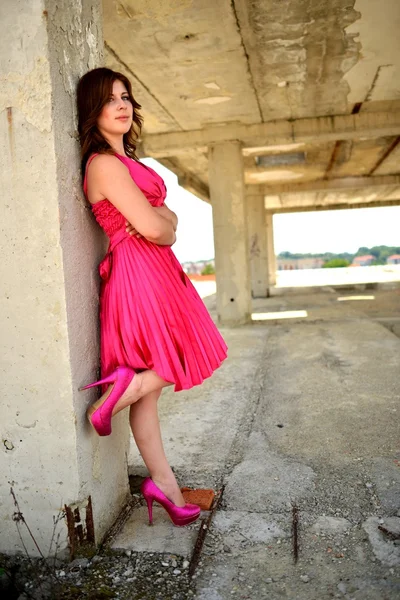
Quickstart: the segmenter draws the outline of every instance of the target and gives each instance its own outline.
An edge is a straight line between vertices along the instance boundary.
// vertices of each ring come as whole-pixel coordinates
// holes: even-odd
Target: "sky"
[[[285,251],[296,253],[320,253],[329,252],[338,253],[345,252],[354,253],[362,246],[370,247],[378,245],[400,246],[400,206],[384,207],[282,214],[273,215],[275,254]],[[167,189],[166,205],[178,215],[177,240],[172,249],[180,262],[214,259],[214,249],[211,205],[201,200],[178,185],[176,175],[152,158],[144,158],[143,162],[156,170],[164,179]]]

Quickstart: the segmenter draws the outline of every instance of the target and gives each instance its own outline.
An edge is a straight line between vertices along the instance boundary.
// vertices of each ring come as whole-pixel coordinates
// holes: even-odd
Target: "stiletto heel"
[[[132,368],[124,366],[119,366],[109,376],[98,381],[79,388],[79,390],[83,390],[103,384],[110,383],[114,384],[108,396],[103,401],[102,397],[87,410],[87,416],[91,424],[100,436],[105,436],[110,435],[112,430],[111,423],[113,409],[128,387],[136,373]]]
[[[149,521],[149,525],[153,525],[152,524],[153,519],[152,512],[153,499],[147,498],[146,500],[148,509]]]
[[[82,387],[78,388],[79,392],[99,385],[107,383],[113,383],[115,380],[115,376],[114,378],[115,370],[111,375],[101,380],[94,382]],[[119,368],[121,367],[117,367],[117,369]]]
[[[186,503],[184,507],[179,507],[169,500],[165,495],[155,484],[149,476],[141,483],[141,491],[147,503],[149,514],[149,524],[152,524],[152,504],[154,500],[161,505],[166,510],[174,525],[179,526],[185,526],[197,520],[200,515],[201,510],[198,505]]]

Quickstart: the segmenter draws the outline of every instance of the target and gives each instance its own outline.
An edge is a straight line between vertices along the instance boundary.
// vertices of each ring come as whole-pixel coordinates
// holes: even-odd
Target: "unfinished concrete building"
[[[250,320],[252,296],[266,296],[275,276],[272,215],[280,212],[395,205],[400,203],[400,10],[398,0],[232,0],[103,0],[60,1],[32,0],[26,3],[2,0],[0,10],[2,231],[2,353],[3,359],[1,485],[0,517],[4,524],[0,550],[14,552],[21,546],[11,515],[14,509],[9,491],[13,487],[29,521],[46,547],[51,539],[54,514],[65,505],[90,522],[83,525],[88,537],[100,540],[118,514],[128,494],[126,459],[128,436],[126,421],[116,418],[117,436],[101,442],[87,433],[78,385],[92,377],[98,361],[97,310],[98,282],[96,268],[105,246],[82,195],[76,127],[75,88],[78,78],[88,69],[105,64],[129,76],[145,122],[141,144],[142,155],[154,157],[178,175],[180,184],[213,205],[219,324],[237,326]],[[61,544],[68,544],[67,529],[62,531]],[[36,552],[30,541],[25,540],[30,552]]]

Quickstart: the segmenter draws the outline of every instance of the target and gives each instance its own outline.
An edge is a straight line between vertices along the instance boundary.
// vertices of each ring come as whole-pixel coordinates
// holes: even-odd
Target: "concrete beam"
[[[210,203],[210,195],[209,188],[200,181],[194,177],[187,175],[181,176],[183,177],[178,177],[178,181],[179,185],[191,193],[200,198],[205,202]]]
[[[311,191],[292,194],[272,195],[265,196],[265,209],[274,211],[287,208],[292,208],[301,210],[302,207],[313,206],[326,206],[330,207],[340,205],[358,205],[362,203],[377,203],[382,205],[386,201],[396,201],[400,196],[400,187],[392,188],[365,188],[357,190],[344,190],[330,193],[329,191],[323,192]]]
[[[147,154],[155,158],[160,157],[174,156],[186,149],[197,147],[206,148],[215,144],[233,140],[240,140],[243,147],[284,144],[289,143],[303,143],[324,142],[369,137],[373,138],[378,137],[400,135],[400,112],[363,112],[358,114],[299,119],[291,121],[287,120],[270,121],[266,123],[217,125],[197,130],[147,135],[142,141]]]
[[[167,158],[165,158],[158,161],[164,166],[177,175],[179,185],[191,193],[200,198],[205,202],[210,203],[210,196],[209,187],[196,177],[188,173],[174,160]],[[141,144],[142,152],[143,148]]]
[[[368,202],[348,203],[341,202],[336,204],[322,205],[314,205],[304,206],[272,208],[266,207],[267,214],[278,214],[302,212],[336,210],[342,210],[364,208],[369,208],[389,206],[400,206],[400,194],[398,200],[386,200]]]
[[[303,194],[309,192],[338,192],[356,190],[363,190],[367,188],[373,188],[375,193],[379,187],[385,188],[395,188],[400,187],[400,176],[394,175],[387,176],[367,177],[351,177],[334,179],[285,184],[271,186],[267,184],[246,185],[246,193],[259,193],[265,196],[272,195]]]

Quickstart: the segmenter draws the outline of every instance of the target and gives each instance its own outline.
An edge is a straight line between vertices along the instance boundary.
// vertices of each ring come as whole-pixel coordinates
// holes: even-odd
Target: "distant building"
[[[387,264],[400,264],[400,254],[396,254],[389,256],[387,259]]]
[[[185,273],[189,275],[189,274],[200,275],[203,270],[206,266],[210,264],[215,268],[215,262],[213,258],[212,260],[204,261],[190,262],[190,261],[182,263],[181,264],[182,267]]]
[[[325,262],[325,260],[321,258],[316,257],[306,258],[282,258],[277,255],[277,270],[289,270],[308,269],[312,269],[321,268]]]
[[[351,265],[352,266],[370,266],[375,259],[376,257],[372,255],[364,255],[360,256],[355,256]]]

